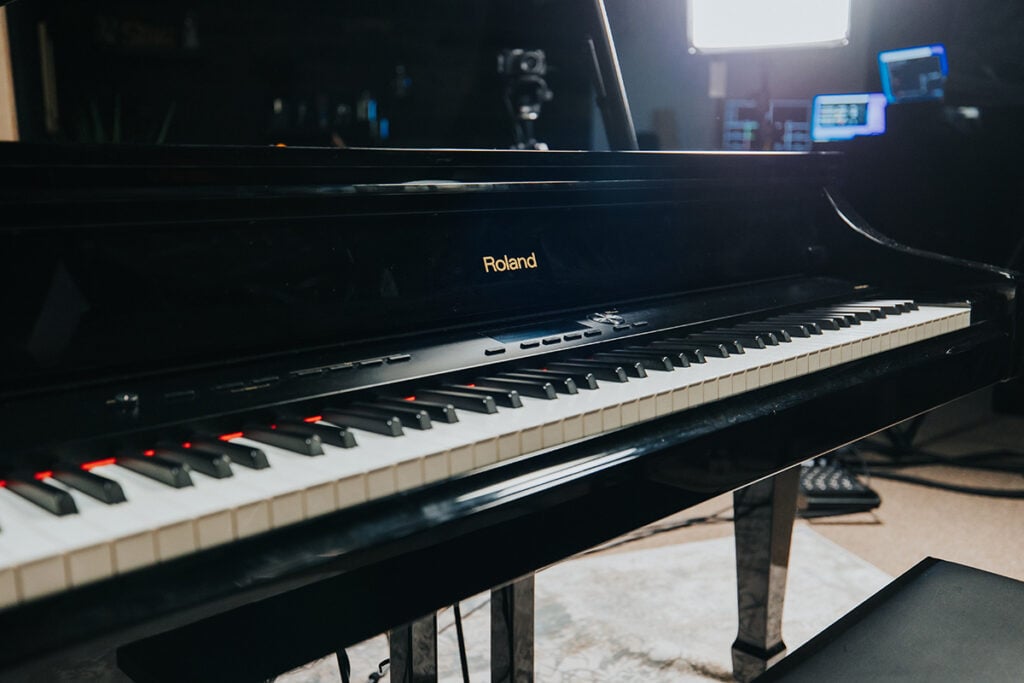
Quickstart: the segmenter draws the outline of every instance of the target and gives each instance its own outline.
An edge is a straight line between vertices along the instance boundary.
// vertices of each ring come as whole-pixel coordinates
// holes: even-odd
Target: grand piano
[[[3,302],[0,480],[0,679],[61,680],[116,667],[138,681],[261,680],[391,629],[395,680],[415,680],[435,610],[492,587],[503,629],[492,644],[497,680],[529,680],[531,572],[700,501],[735,490],[741,625],[734,651],[738,677],[747,679],[785,651],[778,628],[798,463],[1019,372],[1018,278],[1011,272],[904,247],[870,229],[841,195],[842,157],[825,153],[698,153],[178,148],[0,145],[0,296]]]

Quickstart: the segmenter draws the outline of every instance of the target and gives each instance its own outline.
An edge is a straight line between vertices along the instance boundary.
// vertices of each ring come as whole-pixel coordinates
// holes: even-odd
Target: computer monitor
[[[815,96],[812,103],[811,126],[811,137],[814,142],[828,142],[848,140],[858,136],[880,135],[886,131],[885,111],[887,103],[886,96],[881,93],[849,93],[847,94],[824,94]]]
[[[889,103],[900,103],[916,101],[942,100],[948,72],[946,49],[940,44],[923,46],[879,52],[878,58],[881,74],[882,88]]]

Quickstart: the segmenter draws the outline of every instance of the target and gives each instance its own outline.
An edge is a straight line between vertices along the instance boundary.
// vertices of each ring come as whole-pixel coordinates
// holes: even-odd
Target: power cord
[[[461,611],[459,603],[457,601],[452,607],[454,615],[459,651],[460,662],[462,673],[463,683],[470,683],[466,650]]]

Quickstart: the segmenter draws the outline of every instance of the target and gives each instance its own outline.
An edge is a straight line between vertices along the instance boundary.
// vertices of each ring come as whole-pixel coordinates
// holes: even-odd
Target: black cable
[[[460,605],[457,601],[452,607],[453,608],[459,651],[460,662],[462,673],[463,683],[470,683],[465,642]]]
[[[998,489],[978,487],[971,487],[941,482],[923,478],[880,470],[871,470],[872,475],[877,478],[888,479],[966,494],[1000,498],[1019,499],[1024,498],[1024,489]]]
[[[343,647],[336,652],[336,656],[342,683],[351,683],[351,667],[347,652]]]
[[[389,675],[390,659],[384,659],[379,663],[377,671],[373,672],[369,675],[368,680],[371,683],[377,683],[386,676]]]

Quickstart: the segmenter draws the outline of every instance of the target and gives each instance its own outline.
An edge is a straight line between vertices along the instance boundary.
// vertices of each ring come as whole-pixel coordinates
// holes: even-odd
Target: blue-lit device
[[[943,99],[948,72],[948,65],[945,47],[940,44],[885,51],[878,53],[878,60],[881,73],[882,88],[890,104],[918,101],[934,101]]]
[[[814,142],[827,142],[849,140],[859,136],[879,135],[885,132],[886,126],[885,112],[887,103],[885,94],[880,93],[847,93],[815,95],[812,106],[811,123],[811,137]]]

